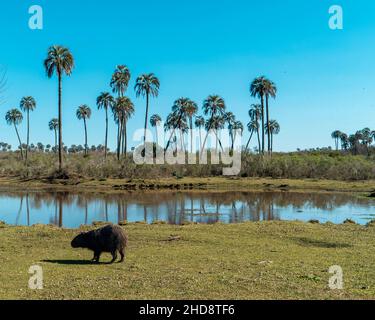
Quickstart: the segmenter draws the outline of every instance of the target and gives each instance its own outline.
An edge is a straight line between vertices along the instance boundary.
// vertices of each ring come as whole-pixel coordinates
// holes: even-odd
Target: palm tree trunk
[[[127,154],[127,121],[125,118],[124,122],[125,120],[124,125],[124,138],[125,146],[124,150],[125,158]]]
[[[191,149],[190,151],[192,155],[193,152],[193,125],[192,116],[190,116],[190,138],[191,146],[190,150]]]
[[[19,143],[19,146],[21,154],[21,158],[22,160],[24,159],[23,155],[23,151],[22,144],[19,134],[16,124],[14,122],[14,125],[18,139]]]
[[[201,149],[201,155],[203,154],[203,150],[207,141],[208,136],[211,129],[211,125],[210,125],[207,131],[206,137],[205,137],[202,148]],[[213,116],[212,114],[210,121],[211,124],[212,122]]]
[[[258,126],[257,132],[258,146],[258,152],[261,153],[261,146],[260,135],[259,128]]]
[[[117,152],[117,156],[118,160],[120,160],[121,144],[122,138],[121,140],[122,134],[122,121],[119,117],[118,122],[118,141]]]
[[[27,109],[27,140],[26,155],[26,161],[28,160],[28,156],[29,142],[29,132],[30,134],[29,125],[29,109]]]
[[[106,112],[106,126],[105,141],[105,159],[107,159],[107,152],[108,146],[107,148],[108,144],[107,145],[108,141],[108,108],[105,108]]]
[[[200,138],[199,136],[200,144],[200,149],[202,149],[202,138],[201,133],[202,135],[201,128],[199,128],[199,134]]]
[[[121,136],[122,134],[121,149],[121,154],[124,155],[125,151],[125,126],[126,124],[125,115],[122,120],[122,129]]]
[[[59,168],[60,172],[62,170],[63,162],[62,152],[63,150],[62,131],[62,77],[60,72],[58,72],[58,112],[59,138]]]
[[[147,129],[148,121],[149,105],[149,94],[147,91],[146,96],[146,112],[145,117],[144,134],[144,149],[146,146],[146,141]],[[145,151],[146,153],[146,150]]]
[[[254,131],[252,131],[250,137],[246,146],[245,151],[247,151],[252,138],[254,133]]]
[[[264,110],[264,97],[262,94],[261,99],[261,109],[262,125],[262,152],[264,155],[265,145],[265,127]]]
[[[55,135],[55,153],[57,153],[57,131],[55,127],[54,131]]]
[[[85,138],[85,155],[89,154],[88,153],[87,146],[88,148],[87,143],[87,130],[86,123],[86,119],[85,117],[83,118],[84,122]]]
[[[273,153],[273,134],[271,134],[271,151],[270,149],[271,152],[271,156]]]
[[[267,123],[267,127],[268,145],[268,153],[271,153],[271,130],[270,126],[269,111],[269,96],[267,93],[266,98],[266,114],[267,120],[266,118]]]

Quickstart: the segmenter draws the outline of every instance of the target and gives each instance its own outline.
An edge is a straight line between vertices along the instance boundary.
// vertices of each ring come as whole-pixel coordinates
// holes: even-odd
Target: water
[[[171,224],[180,224],[185,221],[192,221],[202,223],[214,223],[218,222],[233,223],[248,221],[275,220],[295,220],[308,221],[313,219],[325,222],[341,223],[347,219],[351,219],[361,224],[365,224],[375,218],[375,201],[368,199],[357,198],[346,194],[335,194],[268,192],[186,192],[170,192],[150,193],[102,194],[79,194],[48,192],[21,193],[5,192],[0,192],[0,220],[13,225],[53,224],[70,228],[76,228],[83,224],[90,224],[95,221],[108,221],[116,223],[125,220],[130,222],[145,221],[149,223],[156,221],[165,221]]]

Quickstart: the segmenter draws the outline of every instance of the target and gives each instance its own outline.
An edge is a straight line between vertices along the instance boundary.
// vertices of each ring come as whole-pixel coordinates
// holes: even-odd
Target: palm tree
[[[170,137],[168,140],[165,150],[165,153],[168,149],[172,138],[175,134],[175,130],[178,128],[185,128],[186,120],[186,115],[187,115],[186,111],[189,105],[193,104],[195,102],[193,102],[188,98],[183,97],[178,99],[174,102],[174,103],[172,107],[172,113],[167,117],[167,121],[165,125],[165,129],[168,130],[172,130]]]
[[[55,154],[57,151],[57,131],[59,126],[58,121],[58,119],[56,118],[54,118],[49,122],[48,127],[49,125],[49,130],[54,131],[55,139]]]
[[[187,116],[189,120],[190,138],[190,153],[193,153],[193,116],[195,116],[198,110],[198,106],[197,105],[194,101],[190,100],[189,100],[185,111]]]
[[[270,145],[271,148],[270,149],[271,155],[273,151],[273,136],[279,134],[280,132],[280,127],[279,123],[275,120],[270,120],[270,121],[267,125],[265,129],[268,135],[269,134],[270,134],[271,140],[270,139],[271,144]]]
[[[156,128],[160,124],[162,120],[160,116],[157,114],[153,114],[155,115],[152,115],[150,119],[150,123],[151,127]],[[158,136],[158,132],[156,129],[156,143],[157,147],[159,145]]]
[[[85,155],[89,154],[88,153],[87,134],[87,127],[86,120],[91,118],[91,110],[89,106],[85,105],[80,105],[82,106],[79,106],[76,112],[76,117],[77,115],[78,120],[83,120],[84,122],[85,141]]]
[[[17,127],[17,125],[21,123],[23,119],[23,116],[21,112],[17,109],[12,109],[7,112],[5,118],[6,122],[10,125],[13,125],[15,129],[18,139],[19,143],[19,147],[21,154],[21,158],[23,161],[23,153],[22,144]]]
[[[253,81],[250,86],[250,92],[252,97],[256,97],[260,98],[261,102],[261,107],[262,137],[262,146],[261,151],[264,155],[265,145],[265,133],[264,129],[265,127],[264,106],[264,100],[266,93],[267,89],[266,88],[266,81],[267,79],[263,76],[262,76],[253,80]]]
[[[247,126],[250,133],[250,137],[248,141],[246,146],[245,151],[247,151],[252,138],[255,132],[259,132],[259,122],[256,120],[254,119],[250,121]],[[259,145],[259,136],[258,138],[258,147]]]
[[[144,74],[138,77],[136,81],[135,89],[136,95],[137,97],[141,96],[146,97],[146,111],[145,115],[144,138],[144,147],[145,149],[147,130],[148,119],[149,105],[149,100],[150,96],[155,97],[157,97],[159,93],[160,83],[157,77],[152,73],[148,74]]]
[[[115,101],[113,97],[108,92],[104,92],[100,94],[100,95],[97,99],[97,105],[98,109],[104,108],[105,112],[106,119],[105,121],[106,125],[105,138],[105,159],[107,158],[108,142],[108,108],[112,109],[115,103]]]
[[[203,150],[205,146],[208,136],[209,132],[212,128],[211,125],[215,124],[214,117],[218,116],[220,117],[224,115],[226,106],[225,103],[224,99],[217,95],[211,95],[204,101],[203,105],[203,109],[205,116],[209,115],[211,117],[208,121],[207,133],[201,150],[201,154],[203,154]]]
[[[339,146],[339,141],[341,137],[342,133],[341,131],[337,130],[335,130],[331,135],[332,139],[336,140],[335,141],[336,152],[337,150],[338,152]]]
[[[110,85],[114,93],[117,93],[119,98],[124,96],[128,86],[131,76],[130,72],[127,66],[123,65],[119,65],[114,72],[111,79]],[[124,130],[125,126],[123,122],[124,120],[121,116],[118,120],[117,151],[117,156],[119,161],[120,158],[121,144],[124,144],[125,134]]]
[[[200,149],[202,149],[202,142],[201,127],[202,129],[205,125],[205,119],[201,116],[197,116],[195,120],[195,125],[197,129],[198,127],[199,131],[200,145]]]
[[[275,99],[276,98],[277,88],[275,84],[275,83],[270,80],[266,79],[265,82],[265,88],[266,108],[266,121],[267,127],[268,147],[268,153],[272,154],[272,131],[270,126],[271,124],[269,112],[269,99],[270,97]]]
[[[21,110],[27,113],[27,137],[26,156],[26,162],[28,158],[29,141],[30,133],[30,126],[29,115],[30,111],[33,111],[36,107],[36,102],[34,98],[30,96],[26,96],[28,97],[24,97],[21,99],[20,106]]]
[[[340,138],[341,143],[341,147],[343,150],[347,150],[349,147],[349,138],[347,134],[343,133],[341,133]]]
[[[219,115],[215,115],[215,116],[210,118],[206,123],[205,127],[208,133],[210,130],[214,130],[216,137],[216,154],[218,150],[218,143],[219,143],[222,150],[223,150],[223,147],[218,135],[218,130],[223,129],[225,125],[225,120],[224,116]]]
[[[59,135],[59,168],[61,171],[63,162],[62,155],[63,150],[62,133],[62,77],[65,73],[68,76],[70,76],[74,67],[74,59],[71,53],[67,48],[60,46],[53,46],[48,49],[47,57],[44,62],[44,66],[48,77],[51,78],[56,72],[58,79],[58,113]]]
[[[261,119],[262,113],[262,106],[259,104],[254,104],[251,107],[250,111],[249,109],[249,115],[251,120],[256,122],[257,124],[256,128],[258,143],[258,151],[260,154],[261,150],[261,147],[259,127],[259,120]],[[254,127],[255,129],[255,126]]]
[[[127,97],[118,97],[116,101],[117,110],[119,111],[120,119],[119,119],[123,124],[123,136],[122,143],[123,141],[122,149],[123,155],[124,153],[126,157],[127,151],[127,122],[129,118],[133,115],[135,110],[133,102]]]
[[[228,128],[231,140],[231,144],[233,147],[234,143],[233,126],[233,125],[235,122],[236,121],[235,116],[232,112],[226,112],[223,117],[224,117],[224,121],[228,124]]]
[[[236,140],[237,134],[239,130],[242,136],[244,128],[241,121],[236,121],[232,124],[231,131],[234,132],[234,136],[233,136],[231,149],[233,152],[234,147],[234,143]]]

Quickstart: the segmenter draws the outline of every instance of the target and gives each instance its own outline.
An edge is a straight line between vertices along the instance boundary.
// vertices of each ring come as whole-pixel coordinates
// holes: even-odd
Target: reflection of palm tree
[[[20,200],[20,204],[18,212],[16,219],[16,226],[19,225],[19,220],[21,215],[23,204],[23,195],[21,195]]]
[[[27,192],[26,197],[26,201],[27,217],[27,225],[30,226],[30,214],[29,199],[29,195]]]

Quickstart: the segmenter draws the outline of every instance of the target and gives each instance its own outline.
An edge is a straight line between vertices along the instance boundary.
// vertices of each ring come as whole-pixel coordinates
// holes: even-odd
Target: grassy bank
[[[375,180],[375,162],[374,155],[370,156],[343,154],[339,152],[332,151],[324,152],[309,153],[303,152],[274,154],[272,157],[246,153],[242,153],[241,171],[238,177],[247,178],[301,179],[316,179],[346,181],[352,181]],[[119,162],[112,153],[105,162],[102,153],[92,153],[85,157],[81,154],[70,154],[64,156],[64,164],[63,177],[74,179],[142,179],[146,177],[150,179],[161,179],[195,177],[222,177],[222,165],[197,165],[135,165],[131,154]],[[57,174],[57,156],[52,153],[31,153],[27,165],[20,160],[17,153],[0,153],[0,178],[18,177],[24,179],[51,179],[59,177],[61,173]]]
[[[339,225],[322,225],[293,222],[266,222],[232,225],[195,225],[181,226],[132,224],[125,227],[129,234],[130,240],[126,264],[104,264],[96,265],[86,262],[93,257],[89,251],[70,249],[70,241],[77,231],[60,229],[46,226],[22,227],[0,226],[0,299],[7,299],[198,299],[373,299],[375,295],[375,270],[372,265],[375,258],[375,226],[363,227],[351,224]],[[44,289],[37,291],[28,290],[28,268],[35,264],[42,266],[44,271]],[[344,272],[344,291],[333,291],[328,289],[329,269],[333,265],[340,265]],[[171,234],[182,237],[179,241],[168,241]],[[110,255],[103,255],[103,263],[110,260]]]
[[[346,181],[309,179],[283,179],[261,178],[208,177],[198,178],[193,177],[183,178],[139,179],[93,179],[81,178],[59,179],[22,179],[17,178],[0,178],[0,190],[9,191],[22,191],[26,190],[35,191],[39,191],[43,190],[48,191],[54,190],[58,191],[81,192],[120,193],[130,191],[168,191],[172,190],[207,191],[213,190],[218,191],[287,191],[310,192],[347,192],[367,196],[375,191],[375,180],[361,181],[354,181],[350,182]]]

